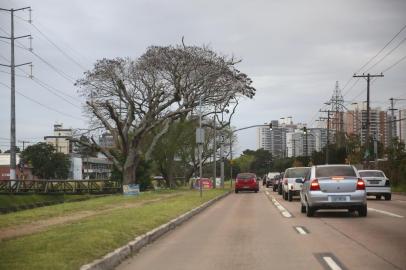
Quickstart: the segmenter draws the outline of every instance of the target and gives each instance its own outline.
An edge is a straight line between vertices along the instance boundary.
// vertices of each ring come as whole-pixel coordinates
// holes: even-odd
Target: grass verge
[[[19,207],[32,205],[44,203],[54,203],[59,202],[70,201],[80,199],[85,199],[90,198],[95,196],[91,195],[75,195],[53,194],[52,195],[44,194],[0,194],[0,208],[19,208]]]
[[[392,186],[392,191],[395,192],[401,192],[406,193],[406,183],[402,183],[395,186]]]
[[[77,269],[82,265],[90,262],[125,244],[138,236],[159,226],[197,206],[204,202],[222,194],[227,190],[216,190],[204,191],[203,200],[199,196],[199,192],[193,190],[181,192],[178,196],[166,197],[161,200],[130,208],[120,208],[105,214],[81,220],[75,223],[52,227],[46,231],[0,242],[0,253],[3,257],[0,261],[0,269]],[[146,194],[132,200],[142,200],[149,196],[160,196],[155,194]],[[95,200],[104,200],[108,201],[113,198],[100,198]],[[86,204],[94,200],[76,203],[74,204]]]

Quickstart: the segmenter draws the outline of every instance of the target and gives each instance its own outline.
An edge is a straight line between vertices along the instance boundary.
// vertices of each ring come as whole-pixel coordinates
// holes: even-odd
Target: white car
[[[303,180],[310,170],[310,167],[292,167],[285,170],[284,177],[282,181],[282,195],[284,200],[292,201],[294,195],[295,196],[299,196],[303,184]]]
[[[387,200],[391,200],[391,188],[389,179],[386,176],[383,171],[379,170],[359,170],[360,177],[365,181],[366,185],[366,191],[367,195],[377,196],[376,197],[376,199],[380,200],[382,196]]]

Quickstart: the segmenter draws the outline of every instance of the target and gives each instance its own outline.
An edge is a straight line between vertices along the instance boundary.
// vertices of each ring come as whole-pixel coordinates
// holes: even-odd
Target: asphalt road
[[[209,208],[186,223],[140,251],[138,254],[122,263],[117,269],[123,270],[136,269],[174,269],[178,270],[189,269],[221,270],[256,269],[384,269],[406,269],[406,196],[393,195],[392,201],[369,199],[368,204],[369,212],[365,219],[341,210],[316,213],[315,217],[309,218],[300,212],[300,204],[298,198],[292,202],[285,201],[270,189],[263,189],[258,193],[246,193],[232,194]]]

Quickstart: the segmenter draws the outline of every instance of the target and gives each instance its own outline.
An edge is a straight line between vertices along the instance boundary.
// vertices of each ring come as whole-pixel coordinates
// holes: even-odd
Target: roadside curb
[[[125,245],[109,253],[102,258],[101,259],[97,259],[89,264],[84,265],[80,267],[80,270],[106,270],[113,269],[117,266],[123,261],[127,258],[136,253],[142,248],[151,243],[169,231],[173,229],[182,224],[191,218],[221,199],[229,195],[231,193],[230,191],[213,199],[199,206],[156,228],[144,234],[137,237]]]
[[[406,192],[391,192],[392,194],[406,196]]]

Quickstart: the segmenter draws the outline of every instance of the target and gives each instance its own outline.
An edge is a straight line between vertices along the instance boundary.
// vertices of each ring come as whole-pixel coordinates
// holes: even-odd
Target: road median
[[[0,240],[0,252],[2,256],[0,263],[0,269],[16,269],[20,270],[29,269],[77,269],[86,264],[104,256],[113,250],[118,250],[122,247],[131,244],[128,248],[118,254],[129,256],[125,252],[137,250],[144,245],[146,240],[148,244],[166,232],[167,228],[161,225],[169,223],[169,229],[176,227],[203,209],[198,207],[203,204],[207,207],[207,203],[229,191],[220,189],[203,191],[203,199],[199,195],[199,191],[186,189],[173,190],[147,193],[135,197],[116,195],[84,201],[43,207],[8,214],[0,215],[0,232],[20,228],[13,237],[6,237]],[[43,226],[37,230],[28,227],[36,225]],[[138,237],[148,235],[141,241]],[[15,254],[19,254],[17,261]],[[23,226],[28,230],[22,230]]]
[[[191,210],[148,232],[143,235],[137,237],[132,241],[121,247],[106,255],[102,258],[96,260],[89,264],[83,265],[79,270],[104,270],[113,269],[120,264],[124,260],[132,255],[137,253],[141,249],[159,238],[166,233],[173,229],[182,224],[214,203],[219,200],[230,194],[230,192],[227,192]]]

